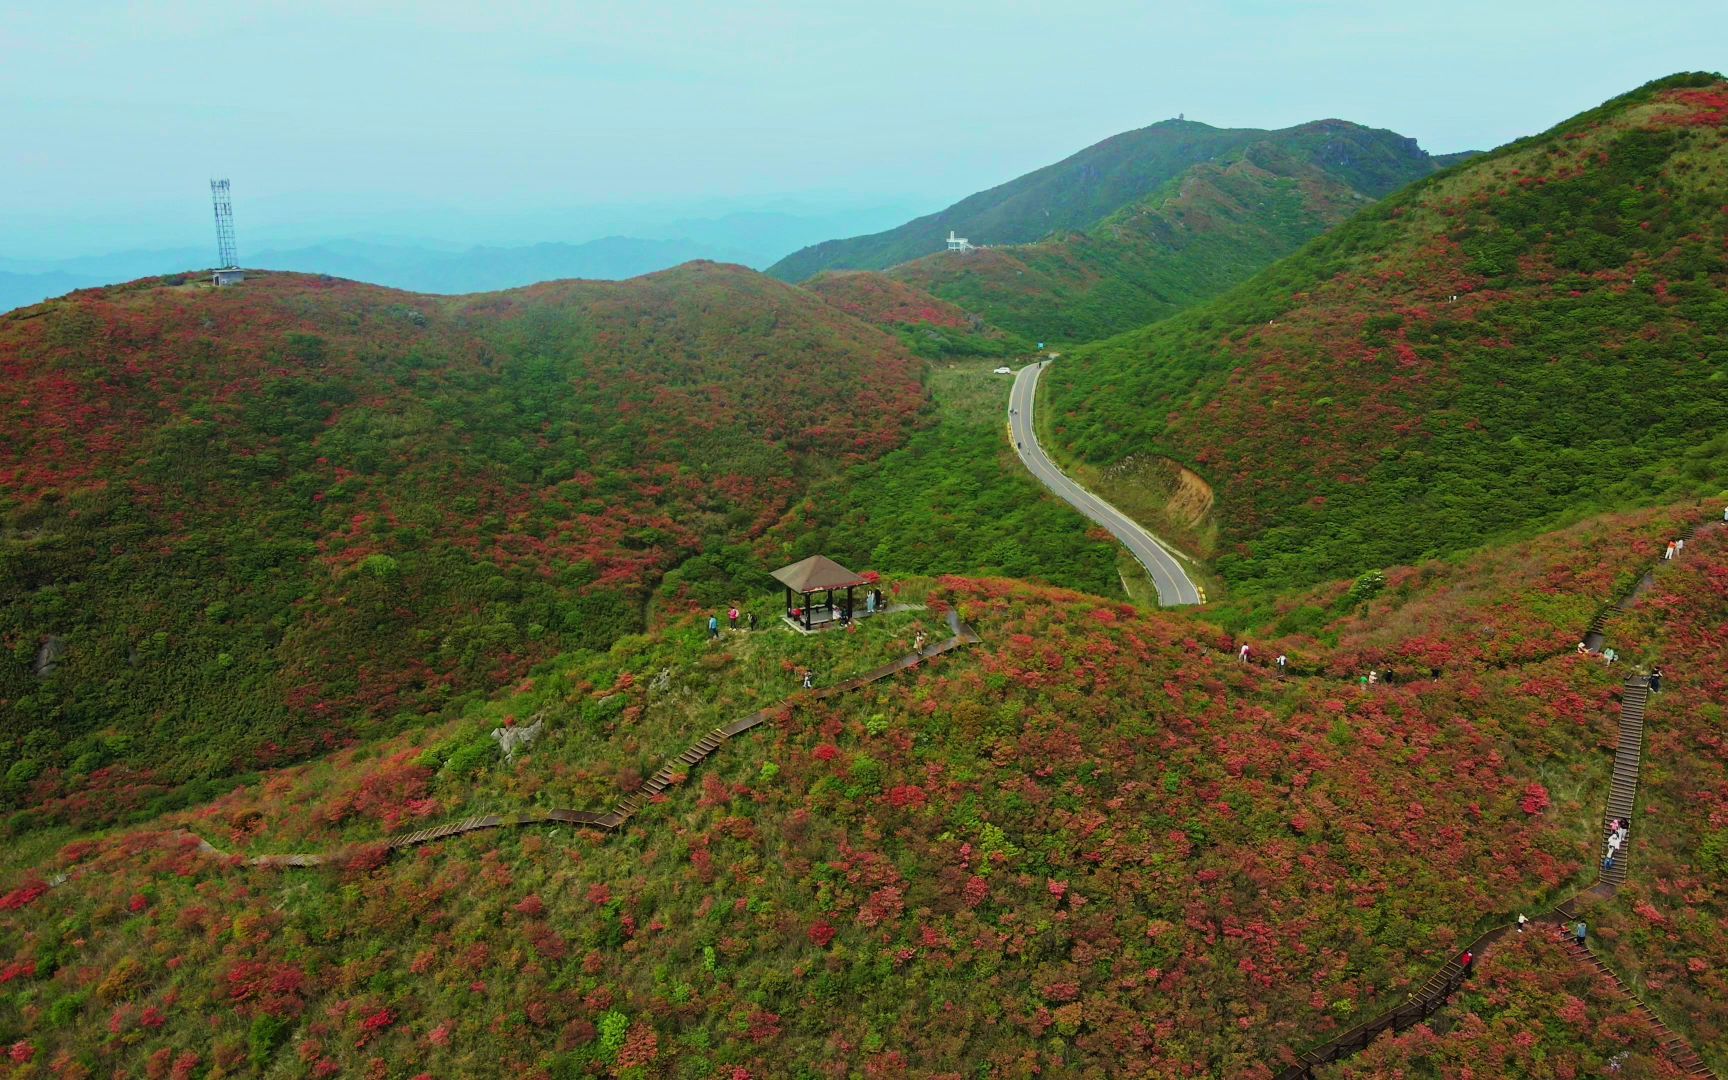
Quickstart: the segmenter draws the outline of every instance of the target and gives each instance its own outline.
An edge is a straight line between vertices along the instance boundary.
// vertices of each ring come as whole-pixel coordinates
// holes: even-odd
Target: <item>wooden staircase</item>
[[[1571,953],[1591,966],[1622,995],[1633,1003],[1633,1011],[1658,1031],[1658,1039],[1666,1056],[1680,1068],[1692,1076],[1715,1078],[1715,1074],[1684,1038],[1673,1031],[1623,982],[1616,972],[1593,953],[1587,946],[1568,936],[1565,946]]]
[[[1642,675],[1626,679],[1622,692],[1619,740],[1616,748],[1609,797],[1604,820],[1604,840],[1602,852],[1606,858],[1606,837],[1614,819],[1632,821],[1640,773],[1645,713],[1650,693],[1648,679]],[[1627,880],[1632,843],[1630,833],[1616,854],[1612,865],[1603,868],[1599,882],[1615,890]]]

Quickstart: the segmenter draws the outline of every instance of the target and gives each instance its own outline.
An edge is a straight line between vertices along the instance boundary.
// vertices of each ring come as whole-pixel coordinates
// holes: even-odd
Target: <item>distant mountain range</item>
[[[710,246],[687,240],[651,240],[628,237],[606,237],[578,244],[548,243],[522,247],[478,247],[456,253],[420,247],[338,242],[281,250],[264,250],[242,260],[248,268],[318,273],[418,292],[454,294],[508,288],[557,278],[615,279],[631,277],[701,258],[730,262],[761,262],[760,254]],[[0,270],[0,310],[20,307],[76,289],[203,267],[210,262],[209,253],[199,248],[81,260],[79,267],[32,273]]]
[[[317,273],[413,291],[450,294],[490,291],[558,279],[621,280],[699,259],[735,263],[761,269],[788,252],[841,229],[895,221],[906,213],[902,205],[873,208],[733,211],[709,217],[685,217],[655,225],[625,225],[644,235],[609,235],[583,241],[464,247],[431,241],[334,239],[302,244],[284,243],[242,250],[242,264],[249,268]],[[78,289],[203,268],[211,262],[211,248],[201,246],[111,253],[60,260],[0,258],[0,311],[25,306]]]

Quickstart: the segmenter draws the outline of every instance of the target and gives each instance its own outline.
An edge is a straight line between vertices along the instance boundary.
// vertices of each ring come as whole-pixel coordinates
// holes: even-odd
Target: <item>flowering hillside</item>
[[[1592,859],[1603,767],[1593,748],[1612,737],[1612,682],[1602,667],[1566,653],[1511,667],[1462,659],[1444,678],[1365,690],[1348,678],[1277,678],[1262,664],[1237,663],[1231,637],[1199,624],[1080,594],[1001,581],[947,579],[930,603],[956,606],[984,642],[856,694],[783,709],[774,725],[734,740],[612,836],[548,827],[478,833],[387,858],[365,841],[484,810],[577,805],[627,787],[675,738],[680,716],[702,729],[720,709],[754,709],[790,693],[795,670],[811,664],[833,679],[907,648],[908,617],[814,640],[770,633],[701,643],[688,623],[543,674],[451,729],[395,737],[127,833],[81,839],[35,858],[20,851],[0,889],[0,1036],[20,1077],[57,1067],[160,1075],[278,1069],[295,1075],[800,1076],[1078,1073],[1265,1076],[1289,1053],[1400,997],[1490,917],[1562,893]],[[347,852],[333,866],[297,871],[258,870],[199,851],[194,834],[227,850]],[[547,723],[545,739],[506,765],[480,733],[503,720]]]
[[[1728,1072],[1728,865],[1728,675],[1723,662],[1728,653],[1728,529],[1717,528],[1689,541],[1678,559],[1659,568],[1653,586],[1630,612],[1611,621],[1607,630],[1633,665],[1663,668],[1662,692],[1652,696],[1647,710],[1642,790],[1633,825],[1636,835],[1628,881],[1613,904],[1591,908],[1598,948],[1719,1072]]]
[[[828,271],[818,275],[802,285],[846,313],[897,333],[913,352],[926,357],[979,355],[998,356],[1030,351],[1032,344],[991,326],[980,318],[917,287],[873,271]]]
[[[1611,1074],[1627,1078],[1681,1078],[1687,1075],[1662,1047],[1662,1033],[1637,1014],[1635,1003],[1557,939],[1555,924],[1541,923],[1502,939],[1479,964],[1447,1015],[1449,1024],[1442,1034],[1431,1023],[1379,1040],[1360,1055],[1318,1071],[1322,1080],[1369,1080],[1379,1078],[1519,1077],[1528,1080],[1558,1080]]]
[[[1586,626],[1608,598],[1623,595],[1662,553],[1665,539],[1692,527],[1702,511],[1692,504],[1598,516],[1524,542],[1475,549],[1452,558],[1372,571],[1358,578],[1255,601],[1239,597],[1209,606],[1198,616],[1287,655],[1297,671],[1314,667],[1339,676],[1379,669],[1413,677],[1460,666],[1522,664],[1574,650]]]
[[[270,273],[231,290],[157,279],[79,294],[0,318],[0,698],[0,798],[77,819],[161,808],[175,784],[305,756],[496,689],[541,660],[574,647],[600,648],[640,623],[646,596],[665,571],[712,542],[745,542],[772,523],[811,481],[894,448],[924,402],[916,361],[889,337],[799,291],[737,267],[693,264],[624,283],[565,282],[462,298],[419,296],[325,278]]]
[[[1215,567],[1227,581],[1260,589],[1281,589],[1475,546],[1492,537],[1594,508],[1639,504],[1665,495],[1715,489],[1728,463],[1728,380],[1724,380],[1728,221],[1721,194],[1728,181],[1728,83],[1711,74],[1661,80],[1534,137],[1457,166],[1391,196],[1230,294],[1160,324],[1097,345],[1051,367],[1047,417],[1056,445],[1081,462],[1103,466],[1135,455],[1164,454],[1200,472],[1216,493]]]

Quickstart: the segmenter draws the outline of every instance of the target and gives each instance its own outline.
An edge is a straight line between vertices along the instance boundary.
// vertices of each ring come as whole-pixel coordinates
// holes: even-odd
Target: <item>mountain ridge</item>
[[[1277,130],[1212,128],[1189,121],[1169,121],[1113,137],[1059,162],[887,232],[810,248],[770,267],[768,272],[793,280],[818,262],[825,269],[879,269],[1029,339],[1071,343],[1093,340],[1155,321],[1228,288],[1342,220],[1359,207],[1441,167],[1413,139],[1388,131],[1330,118]],[[952,253],[940,239],[945,227],[967,233],[975,249]]]
[[[1102,140],[1052,164],[974,194],[946,208],[884,232],[824,242],[801,250],[770,266],[766,273],[797,282],[822,269],[884,269],[944,249],[944,232],[953,228],[978,245],[1032,243],[1054,232],[1087,229],[1128,204],[1152,194],[1187,169],[1267,139],[1294,141],[1341,130],[1374,131],[1342,120],[1313,121],[1283,129],[1225,129],[1187,120],[1166,120]],[[1401,180],[1387,184],[1385,176],[1363,168],[1355,171],[1358,182],[1373,189],[1393,190]],[[1415,148],[1415,141],[1388,131],[1382,134]]]

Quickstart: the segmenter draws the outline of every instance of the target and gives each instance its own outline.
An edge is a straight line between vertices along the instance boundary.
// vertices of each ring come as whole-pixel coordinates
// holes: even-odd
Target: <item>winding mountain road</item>
[[[1087,517],[1107,529],[1130,550],[1146,570],[1155,585],[1161,606],[1170,606],[1203,603],[1201,593],[1169,549],[1134,520],[1074,482],[1053,463],[1037,442],[1033,414],[1037,380],[1046,360],[1022,368],[1016,373],[1010,395],[1009,427],[1020,458],[1030,472],[1048,488]]]

